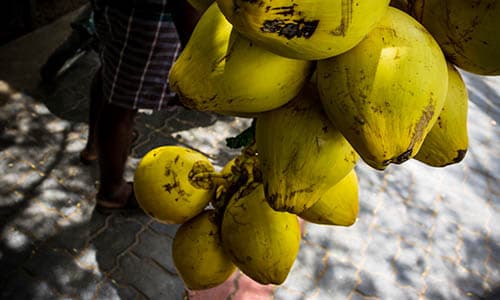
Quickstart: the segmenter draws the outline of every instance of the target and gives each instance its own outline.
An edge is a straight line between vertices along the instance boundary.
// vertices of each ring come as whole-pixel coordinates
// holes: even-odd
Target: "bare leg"
[[[127,109],[111,104],[105,103],[102,107],[97,124],[97,132],[98,158],[100,170],[100,185],[97,198],[100,205],[107,207],[119,207],[123,206],[131,195],[132,189],[130,185],[126,183],[123,177],[130,147],[132,143],[134,121],[137,110]]]
[[[80,158],[83,163],[88,164],[97,159],[97,135],[96,137],[97,121],[99,116],[102,109],[103,103],[102,68],[100,68],[96,73],[92,81],[90,91],[89,119],[88,137],[85,147],[80,154]]]

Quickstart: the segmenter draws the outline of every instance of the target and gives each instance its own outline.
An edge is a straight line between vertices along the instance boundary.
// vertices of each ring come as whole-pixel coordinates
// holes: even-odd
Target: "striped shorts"
[[[94,3],[94,20],[97,34],[102,47],[101,57],[103,85],[103,93],[105,101],[123,107],[131,109],[144,109],[161,110],[167,108],[175,97],[175,93],[170,90],[168,82],[169,71],[180,50],[180,43],[175,26],[165,0],[159,0],[159,3],[137,7],[116,7],[105,4],[101,5]]]

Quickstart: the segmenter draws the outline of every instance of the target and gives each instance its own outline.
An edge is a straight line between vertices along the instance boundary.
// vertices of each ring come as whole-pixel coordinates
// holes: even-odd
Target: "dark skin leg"
[[[95,75],[92,81],[90,91],[89,119],[88,137],[86,145],[84,149],[80,154],[82,162],[87,164],[97,159],[97,137],[96,133],[97,125],[97,120],[102,108],[103,102],[102,79],[102,73],[101,75],[102,68],[100,68]]]
[[[101,69],[96,74],[93,80],[90,93],[89,122],[89,132],[87,142],[85,149],[81,152],[82,160],[87,161],[98,159],[100,174],[100,183],[97,198],[100,204],[107,207],[116,208],[123,206],[131,194],[132,190],[130,185],[126,183],[123,177],[130,147],[132,143],[134,122],[136,110],[128,109],[104,102],[103,99]]]
[[[100,172],[100,184],[97,196],[100,205],[108,207],[120,207],[125,205],[132,192],[132,188],[123,178],[129,151],[133,139],[132,132],[133,134],[134,121],[136,114],[136,110],[124,108],[112,104],[104,103],[97,124],[97,133],[98,157]]]

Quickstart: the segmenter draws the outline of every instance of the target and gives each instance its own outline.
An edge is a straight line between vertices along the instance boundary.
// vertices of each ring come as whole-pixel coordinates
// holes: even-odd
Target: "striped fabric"
[[[96,26],[96,31],[103,48],[101,54],[104,96],[108,102],[125,108],[161,110],[167,108],[175,95],[168,86],[168,73],[180,50],[180,42],[170,13],[167,7],[167,0],[147,0],[155,2],[148,6],[143,1],[141,6],[116,6],[96,1],[94,9],[94,19]]]

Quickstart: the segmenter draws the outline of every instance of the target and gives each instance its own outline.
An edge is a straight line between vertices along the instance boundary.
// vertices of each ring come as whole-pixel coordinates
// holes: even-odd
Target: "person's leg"
[[[98,205],[111,208],[124,206],[130,197],[132,192],[132,186],[125,181],[123,177],[130,147],[132,142],[134,121],[137,110],[128,109],[107,103],[103,105],[97,125],[97,133],[98,157],[100,172],[100,184],[97,196]]]
[[[102,68],[99,68],[94,77],[91,84],[90,93],[89,115],[89,119],[88,135],[86,145],[84,149],[80,154],[80,159],[83,163],[88,164],[97,159],[97,137],[96,133],[97,125],[97,121],[103,105],[103,97],[102,74]]]

